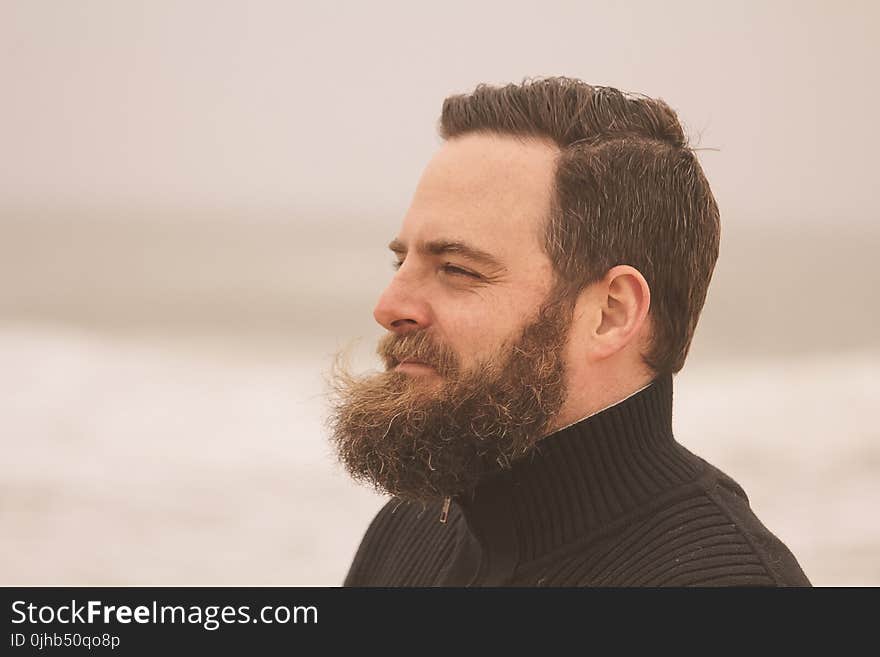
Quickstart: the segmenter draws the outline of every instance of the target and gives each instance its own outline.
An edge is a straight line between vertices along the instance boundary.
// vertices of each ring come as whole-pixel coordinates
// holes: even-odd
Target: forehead
[[[541,251],[540,239],[541,231],[550,207],[558,148],[551,143],[536,140],[483,134],[468,134],[445,141],[427,165],[418,184],[399,236],[405,243],[438,239],[460,240],[492,254],[505,261],[532,256]]]

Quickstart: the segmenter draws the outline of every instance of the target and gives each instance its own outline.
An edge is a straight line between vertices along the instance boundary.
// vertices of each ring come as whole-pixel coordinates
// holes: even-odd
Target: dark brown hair
[[[662,100],[588,84],[570,77],[535,78],[501,87],[481,84],[471,93],[449,96],[443,103],[439,132],[443,139],[478,132],[551,140],[561,149],[556,171],[553,206],[545,228],[544,246],[555,267],[561,295],[573,295],[604,276],[615,264],[631,265],[642,273],[651,289],[651,343],[642,360],[658,374],[678,372],[684,364],[718,256],[720,235],[719,210],[707,181],[674,111]]]

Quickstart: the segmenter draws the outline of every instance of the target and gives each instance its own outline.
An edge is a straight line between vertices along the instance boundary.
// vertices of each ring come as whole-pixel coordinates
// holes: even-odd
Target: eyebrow
[[[419,252],[432,255],[441,255],[449,253],[457,254],[468,259],[496,269],[506,269],[496,257],[489,253],[459,240],[438,239],[420,242],[416,247]],[[396,238],[389,243],[388,248],[397,254],[406,254],[408,250],[404,242]]]

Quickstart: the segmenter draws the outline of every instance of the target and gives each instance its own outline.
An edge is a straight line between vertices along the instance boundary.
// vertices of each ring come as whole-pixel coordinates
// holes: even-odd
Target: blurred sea
[[[250,584],[335,585],[341,583],[361,536],[384,498],[351,482],[335,461],[324,431],[324,374],[334,351],[356,337],[355,366],[379,367],[371,352],[382,330],[371,319],[372,304],[391,273],[386,245],[397,226],[354,225],[346,230],[315,224],[309,230],[283,223],[201,222],[92,220],[80,217],[49,221],[21,214],[0,223],[0,440],[5,465],[0,482],[0,584]],[[744,487],[758,516],[793,552],[816,585],[880,585],[880,427],[880,347],[876,257],[880,233],[871,227],[763,230],[732,227],[722,236],[722,253],[687,366],[675,379],[674,429],[679,442],[731,475]]]

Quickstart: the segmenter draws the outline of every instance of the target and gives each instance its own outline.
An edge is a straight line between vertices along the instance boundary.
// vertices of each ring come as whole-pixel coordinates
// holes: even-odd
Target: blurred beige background
[[[689,362],[676,380],[675,430],[678,440],[740,481],[761,520],[789,546],[817,585],[880,585],[880,476],[878,288],[877,114],[880,12],[875,2],[485,2],[401,3],[181,2],[3,0],[0,4],[0,445],[0,584],[339,584],[382,497],[347,480],[326,441],[322,375],[334,350],[357,337],[356,365],[379,367],[372,350],[382,330],[371,318],[373,303],[392,274],[386,244],[395,234],[421,170],[439,143],[434,130],[444,96],[487,82],[504,83],[532,76],[563,74],[661,97],[677,109],[696,145],[722,211],[721,255]]]

